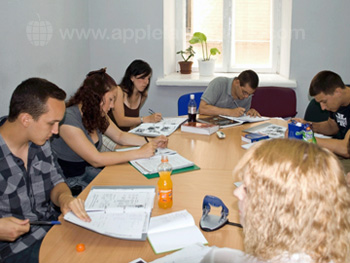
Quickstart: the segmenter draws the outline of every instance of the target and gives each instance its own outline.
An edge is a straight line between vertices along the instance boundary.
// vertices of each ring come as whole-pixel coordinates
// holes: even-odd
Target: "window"
[[[215,55],[217,72],[239,72],[245,69],[250,68],[260,72],[276,73],[279,59],[280,41],[276,32],[280,32],[280,18],[281,8],[279,0],[184,0],[177,3],[176,10],[178,22],[176,22],[176,35],[180,37],[176,44],[176,50],[183,50],[189,46],[189,40],[194,32],[198,31],[206,34],[207,38],[208,48],[216,47],[221,51],[221,55]],[[196,54],[194,68],[197,67],[196,59],[200,59],[202,55],[201,45],[195,43],[194,47]]]

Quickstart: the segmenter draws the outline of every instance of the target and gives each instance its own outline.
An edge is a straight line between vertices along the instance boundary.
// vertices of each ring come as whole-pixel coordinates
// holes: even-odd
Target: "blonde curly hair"
[[[350,262],[350,193],[345,181],[344,172],[337,158],[331,152],[316,145],[296,140],[276,139],[262,142],[249,150],[239,162],[234,171],[236,175],[243,179],[247,192],[245,200],[244,245],[247,253],[261,260],[271,260],[286,252],[291,255],[295,253],[306,253],[317,263],[331,262],[338,263]]]

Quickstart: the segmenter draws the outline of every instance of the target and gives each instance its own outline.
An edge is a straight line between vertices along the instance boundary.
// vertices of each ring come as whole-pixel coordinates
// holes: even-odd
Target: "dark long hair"
[[[126,70],[124,75],[121,81],[120,86],[125,93],[130,97],[132,95],[134,87],[132,82],[131,79],[132,76],[141,76],[138,78],[143,78],[148,76],[148,75],[152,74],[152,69],[148,63],[142,60],[137,59],[139,60],[134,60],[128,67]],[[145,89],[141,94],[143,96],[145,92],[149,89],[150,81],[149,83]]]
[[[98,70],[89,72],[83,83],[77,91],[69,100],[66,105],[67,107],[81,103],[82,105],[82,121],[84,126],[90,134],[91,133],[98,128],[103,134],[109,126],[109,121],[103,112],[100,105],[103,100],[103,96],[117,86],[116,82],[114,80],[111,76],[106,73],[106,68]]]

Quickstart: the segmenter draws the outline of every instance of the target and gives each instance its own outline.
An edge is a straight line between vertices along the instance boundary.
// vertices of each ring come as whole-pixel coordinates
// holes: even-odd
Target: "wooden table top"
[[[175,150],[184,157],[192,161],[202,169],[199,170],[172,175],[173,187],[173,207],[165,210],[158,208],[156,197],[152,215],[154,216],[186,209],[193,217],[198,227],[202,212],[202,203],[205,195],[213,195],[219,197],[229,209],[229,222],[239,222],[237,199],[233,196],[234,182],[240,178],[233,178],[232,170],[245,151],[241,146],[242,129],[259,124],[255,123],[228,128],[222,130],[226,135],[226,139],[218,139],[215,133],[209,136],[181,132],[179,129],[169,137],[168,148]],[[148,241],[131,241],[114,238],[102,235],[65,221],[60,216],[61,225],[53,226],[44,239],[40,249],[39,260],[44,263],[57,262],[129,262],[140,257],[148,262],[166,255],[167,253],[156,255],[150,245]],[[86,199],[92,185],[157,185],[158,178],[147,179],[128,163],[106,167],[81,194],[81,198]],[[229,247],[243,250],[243,241],[242,230],[233,226],[227,225],[215,232],[206,232],[202,231],[210,246]],[[74,247],[79,243],[84,243],[87,249],[83,252],[77,252]],[[281,120],[270,120],[270,122],[286,126],[285,122]],[[221,210],[213,208],[212,213],[219,214]]]

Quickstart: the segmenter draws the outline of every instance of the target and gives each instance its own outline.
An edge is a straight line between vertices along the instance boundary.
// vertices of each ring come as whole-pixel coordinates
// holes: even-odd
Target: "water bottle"
[[[173,204],[173,188],[172,181],[170,176],[172,171],[172,167],[171,164],[169,164],[167,156],[162,156],[161,160],[161,164],[158,167],[159,178],[158,183],[158,205],[159,207],[164,209],[169,208],[171,208]]]
[[[196,122],[196,116],[197,106],[195,101],[195,97],[194,94],[191,94],[190,96],[190,100],[188,104],[188,122]]]

